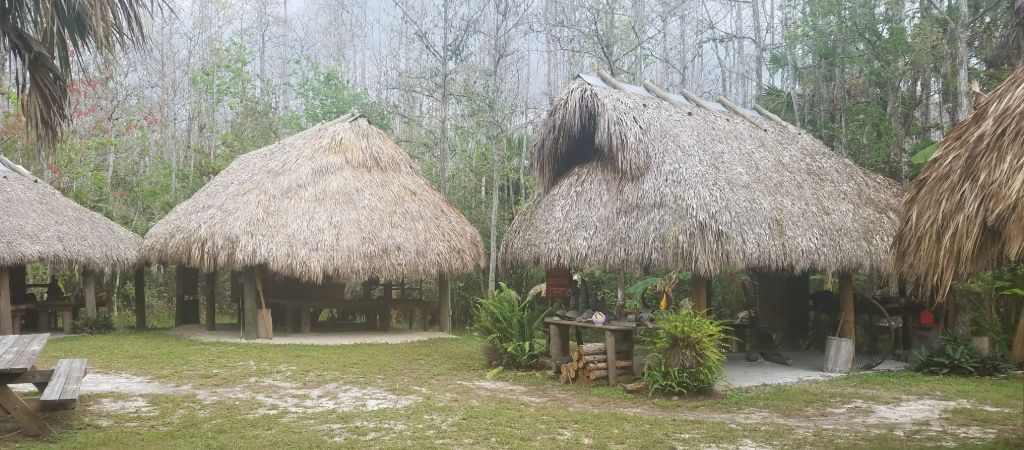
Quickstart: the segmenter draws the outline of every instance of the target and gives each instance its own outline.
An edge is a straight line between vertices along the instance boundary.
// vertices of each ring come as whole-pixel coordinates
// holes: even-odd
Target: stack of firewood
[[[629,357],[627,352],[616,352],[616,360],[613,368],[609,368],[606,346],[602,343],[588,343],[576,347],[571,353],[569,360],[561,365],[559,378],[562,383],[569,383],[578,382],[582,384],[591,384],[598,380],[607,380],[608,370],[616,370],[617,377],[627,377],[633,375],[633,361],[625,358]]]

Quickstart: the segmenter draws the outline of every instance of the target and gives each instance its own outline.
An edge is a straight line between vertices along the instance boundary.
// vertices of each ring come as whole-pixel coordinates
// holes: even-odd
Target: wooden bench
[[[52,374],[40,398],[41,405],[47,409],[76,409],[78,402],[82,381],[87,372],[87,359],[60,359],[53,370]]]

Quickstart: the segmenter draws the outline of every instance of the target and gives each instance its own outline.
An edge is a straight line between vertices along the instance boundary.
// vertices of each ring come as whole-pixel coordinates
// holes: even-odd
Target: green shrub
[[[537,339],[541,336],[541,324],[548,311],[533,307],[530,298],[523,300],[517,293],[501,282],[498,288],[485,298],[479,300],[475,308],[474,325],[476,331],[486,339],[485,355],[488,359],[489,364],[512,368],[522,368],[536,362],[545,350],[542,340]]]
[[[101,312],[95,317],[82,316],[78,320],[74,322],[74,332],[80,334],[105,334],[114,332],[116,328],[113,318],[109,315]]]
[[[659,327],[646,339],[653,352],[647,359],[643,379],[651,393],[686,394],[705,390],[712,387],[724,374],[723,364],[725,360],[726,334],[728,328],[725,323],[697,313],[690,308],[681,308],[677,311],[667,311],[657,316],[656,321]]]
[[[934,375],[976,376],[981,377],[999,375],[1009,371],[1013,368],[1001,358],[993,354],[985,355],[972,344],[969,339],[951,332],[941,337],[939,345],[928,351],[915,353],[919,361],[912,367],[913,371]]]

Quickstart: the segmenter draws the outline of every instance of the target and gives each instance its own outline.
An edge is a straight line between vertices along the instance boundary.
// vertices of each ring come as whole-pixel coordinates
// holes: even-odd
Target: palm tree
[[[166,6],[166,0],[4,0],[0,5],[0,44],[15,75],[21,106],[30,132],[44,148],[52,147],[57,141],[68,118],[67,103],[69,82],[72,77],[72,56],[87,53],[102,56],[112,56],[116,51],[145,41],[144,21]]]

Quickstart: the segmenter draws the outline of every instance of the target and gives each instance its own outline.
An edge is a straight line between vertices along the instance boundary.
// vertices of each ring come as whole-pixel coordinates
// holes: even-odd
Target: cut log
[[[629,360],[618,360],[615,364],[615,368],[633,368],[633,362]],[[607,370],[608,366],[607,362],[597,363],[589,364],[587,367],[592,370]]]
[[[609,371],[607,370],[585,370],[584,374],[581,378],[592,380],[607,378]],[[616,370],[616,376],[632,376],[632,367],[628,368],[620,368]]]
[[[594,355],[602,355],[606,354],[606,347],[604,343],[589,343],[577,346],[575,352],[581,356]],[[631,342],[616,342],[616,353],[625,353],[631,350]]]

